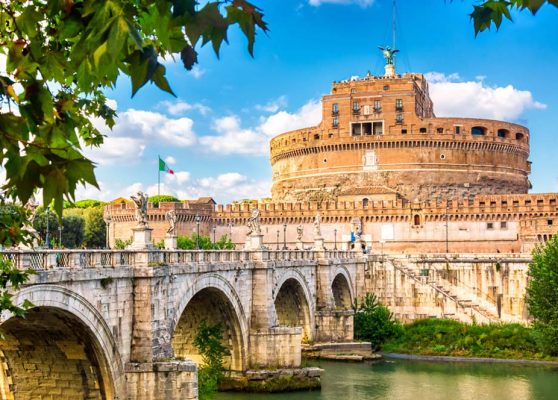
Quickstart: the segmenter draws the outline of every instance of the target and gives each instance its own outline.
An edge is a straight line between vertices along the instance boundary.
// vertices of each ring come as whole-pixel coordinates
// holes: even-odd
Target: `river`
[[[325,370],[322,380],[322,391],[273,394],[244,394],[220,393],[215,400],[370,400],[374,399],[391,400],[481,400],[485,399],[496,400],[558,400],[558,367],[527,366],[504,364],[439,363],[416,361],[394,360],[374,363],[317,362],[316,364]]]

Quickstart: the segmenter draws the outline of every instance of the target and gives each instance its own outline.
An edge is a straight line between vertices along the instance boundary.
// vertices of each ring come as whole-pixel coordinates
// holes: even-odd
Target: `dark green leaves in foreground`
[[[504,18],[512,20],[511,12],[514,8],[520,11],[527,9],[534,15],[538,12],[541,7],[546,4],[552,5],[558,8],[558,0],[489,0],[481,2],[479,5],[474,5],[471,15],[474,24],[475,34],[477,34],[488,29],[494,24],[498,30]]]
[[[93,163],[82,155],[84,146],[100,146],[103,142],[103,136],[91,121],[94,117],[110,127],[114,124],[115,112],[107,106],[103,91],[114,87],[119,76],[127,74],[132,84],[132,96],[149,83],[174,96],[162,59],[179,55],[185,68],[189,70],[198,62],[197,49],[209,43],[218,56],[222,45],[228,42],[227,32],[230,26],[237,24],[248,40],[248,52],[252,54],[257,30],[268,31],[261,10],[246,0],[209,1],[202,6],[193,0],[29,0],[29,1],[0,1],[0,52],[7,56],[6,71],[0,71],[0,100],[3,104],[0,113],[0,166],[5,167],[7,182],[4,187],[11,197],[25,204],[37,189],[43,189],[43,204],[52,204],[57,214],[61,215],[64,200],[73,201],[77,184],[97,185]]]

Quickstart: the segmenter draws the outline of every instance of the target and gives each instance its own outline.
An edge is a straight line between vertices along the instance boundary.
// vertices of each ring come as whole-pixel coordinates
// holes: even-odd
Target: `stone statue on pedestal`
[[[251,215],[248,221],[247,225],[249,229],[248,236],[256,236],[261,235],[260,213],[259,209],[255,208],[251,211]]]
[[[321,238],[321,218],[319,213],[318,212],[314,218],[314,223],[313,221],[314,227],[314,234],[315,238]]]
[[[298,224],[296,231],[297,229],[297,241],[300,242],[302,241],[303,233],[303,227],[301,223],[299,226]]]
[[[132,199],[136,205],[136,221],[138,222],[137,227],[147,227],[148,223],[147,207],[148,203],[148,195],[143,193],[144,192],[138,191],[137,196],[131,196],[131,200]]]
[[[169,210],[165,215],[166,220],[169,222],[169,227],[167,230],[167,236],[171,237],[176,236],[176,224],[177,218],[176,211],[174,210]]]
[[[400,51],[396,49],[392,49],[388,46],[384,47],[377,47],[381,50],[386,61],[386,65],[394,65],[395,55],[395,54]]]

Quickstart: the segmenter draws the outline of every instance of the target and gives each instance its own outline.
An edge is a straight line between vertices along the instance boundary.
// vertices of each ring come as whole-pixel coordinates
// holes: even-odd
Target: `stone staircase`
[[[414,269],[403,266],[399,260],[388,257],[388,260],[396,270],[400,272],[408,278],[423,286],[428,286],[450,303],[455,304],[456,313],[442,313],[443,317],[458,320],[463,322],[496,323],[501,321],[497,314],[496,307],[491,307],[486,301],[482,301],[475,295],[471,293],[467,297],[462,294],[458,294],[456,288],[449,282],[432,281],[429,276],[425,276],[417,275]]]

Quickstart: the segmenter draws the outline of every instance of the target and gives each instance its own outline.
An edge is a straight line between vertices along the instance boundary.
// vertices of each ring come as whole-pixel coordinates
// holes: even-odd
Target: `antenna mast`
[[[392,44],[392,49],[396,49],[396,0],[393,0],[393,9],[392,14],[393,12],[392,19],[392,33],[393,37]]]

